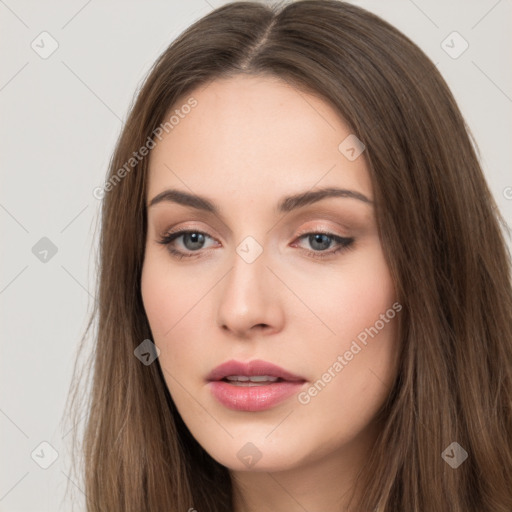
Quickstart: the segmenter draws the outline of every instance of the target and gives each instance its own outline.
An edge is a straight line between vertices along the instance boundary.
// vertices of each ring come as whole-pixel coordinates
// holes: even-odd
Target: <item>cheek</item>
[[[370,334],[364,344],[357,339],[341,342],[339,350],[331,350],[319,366],[317,377],[308,387],[300,397],[300,402],[304,408],[304,412],[312,417],[323,417],[334,437],[340,435],[349,439],[369,425],[390,393],[396,376],[399,350],[396,338],[397,317],[396,317],[377,333]]]
[[[174,319],[172,317],[176,308],[170,307],[174,301],[169,289],[167,276],[158,267],[154,262],[152,256],[147,256],[143,267],[141,281],[141,290],[144,307],[151,329],[153,335],[155,344],[159,338],[163,337],[166,331],[172,327]]]
[[[316,279],[307,276],[299,281],[300,285],[295,290],[298,296],[302,297],[316,317],[311,316],[317,327],[316,338],[324,340],[323,345],[341,349],[360,334],[378,322],[378,326],[382,328],[380,319],[392,306],[396,299],[394,285],[379,245],[376,241],[369,250],[361,251],[347,260],[347,264],[318,275]],[[390,311],[394,318],[394,311]]]
[[[200,290],[191,286],[187,286],[185,277],[186,273],[177,270],[171,266],[165,253],[149,250],[146,255],[142,271],[141,282],[141,290],[144,307],[154,338],[155,343],[171,336],[174,328],[192,307],[194,303],[198,301],[200,296]]]
[[[159,361],[167,381],[170,376],[181,377],[181,373],[190,374],[189,369],[197,366],[197,362],[201,355],[202,344],[201,337],[196,334],[198,329],[198,318],[202,317],[202,309],[206,303],[205,296],[212,285],[211,278],[191,278],[190,274],[169,263],[167,255],[154,251],[148,251],[142,271],[141,282],[141,290],[144,307],[153,337],[153,341],[160,351]],[[171,390],[172,379],[168,383]]]
[[[311,345],[305,345],[304,349],[313,370],[314,384],[310,397],[304,396],[304,402],[315,402],[314,408],[329,410],[329,403],[345,404],[341,409],[331,408],[331,414],[346,417],[351,410],[355,417],[362,419],[365,411],[371,416],[389,391],[395,378],[399,349],[397,337],[397,328],[401,307],[396,301],[396,296],[393,282],[381,250],[362,252],[355,263],[342,269],[339,276],[323,283],[317,282],[312,290],[311,282],[303,283],[309,287],[309,303],[324,325],[317,325],[323,335],[305,336],[309,339],[316,338],[315,349],[311,352]]]

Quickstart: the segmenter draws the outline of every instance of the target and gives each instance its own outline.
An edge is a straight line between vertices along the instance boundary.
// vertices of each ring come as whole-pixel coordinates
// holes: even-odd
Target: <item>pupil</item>
[[[191,250],[201,248],[201,247],[204,242],[204,235],[200,233],[189,233],[184,236],[184,243],[187,248]],[[190,238],[192,241],[192,247],[191,245],[186,243],[186,240]]]
[[[315,235],[310,235],[310,242],[312,247],[318,249],[326,249],[328,248],[330,243],[330,239],[328,235],[322,234],[313,234]],[[320,242],[320,246],[315,246],[316,242]],[[324,243],[322,245],[322,239]]]

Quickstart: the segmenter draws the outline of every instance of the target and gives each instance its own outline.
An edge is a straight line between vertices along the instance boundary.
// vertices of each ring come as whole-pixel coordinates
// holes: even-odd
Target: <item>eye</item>
[[[185,249],[194,252],[198,252],[198,250],[202,249],[206,239],[211,237],[207,234],[203,232],[195,230],[183,230],[175,232],[163,236],[158,242],[159,243],[167,246],[168,249],[171,254],[178,259],[182,259],[184,257],[196,257],[196,254],[188,254],[181,250],[176,249],[172,244],[176,240],[179,238],[183,238],[182,243],[184,245]]]
[[[342,252],[352,247],[354,242],[354,238],[343,237],[327,232],[320,231],[318,232],[312,232],[303,234],[297,238],[299,240],[306,239],[308,243],[314,250],[305,249],[312,257],[320,259],[330,257],[339,252]],[[326,251],[334,241],[334,247]]]
[[[172,256],[178,259],[196,257],[200,257],[200,250],[204,248],[204,245],[207,239],[214,240],[206,233],[195,230],[182,230],[167,234],[162,237],[157,242],[167,247]],[[304,249],[312,258],[327,258],[339,252],[345,251],[353,246],[354,238],[343,237],[327,232],[320,231],[301,234],[296,240],[306,239],[312,249]],[[185,250],[176,249],[173,244],[182,237],[181,243]],[[334,243],[334,248],[329,247]]]

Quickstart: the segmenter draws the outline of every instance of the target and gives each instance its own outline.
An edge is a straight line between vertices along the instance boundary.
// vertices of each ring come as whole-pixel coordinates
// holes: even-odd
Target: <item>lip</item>
[[[207,376],[207,380],[212,381],[219,381],[228,376],[238,375],[243,376],[264,376],[262,375],[277,377],[283,380],[292,382],[299,381],[305,382],[305,379],[299,376],[295,375],[272,363],[261,360],[254,360],[247,362],[242,362],[234,360],[230,360],[214,368]]]
[[[270,409],[293,395],[300,389],[306,380],[285,370],[280,367],[266,361],[256,360],[245,362],[230,360],[220,365],[210,372],[207,378],[212,395],[224,406],[233,410],[255,412]],[[222,380],[226,377],[235,375],[240,376],[267,376],[276,377],[281,380],[272,383],[249,386],[235,385]]]

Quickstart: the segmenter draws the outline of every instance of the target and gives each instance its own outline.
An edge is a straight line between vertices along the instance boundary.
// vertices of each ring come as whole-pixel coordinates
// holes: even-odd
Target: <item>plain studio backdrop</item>
[[[76,351],[94,300],[96,238],[95,231],[100,205],[92,191],[103,182],[113,148],[126,116],[132,97],[155,59],[186,27],[215,8],[229,2],[212,0],[110,1],[78,0],[54,1],[0,0],[0,48],[1,160],[2,182],[0,202],[1,246],[0,300],[2,333],[0,367],[0,511],[44,511],[71,510],[71,503],[63,498],[70,475],[70,426],[63,428],[61,421]],[[434,62],[449,85],[480,148],[481,160],[489,185],[508,224],[512,221],[512,67],[512,2],[505,0],[434,0],[374,0],[353,2],[383,17],[417,43]],[[83,509],[81,483],[71,480],[77,510]]]

